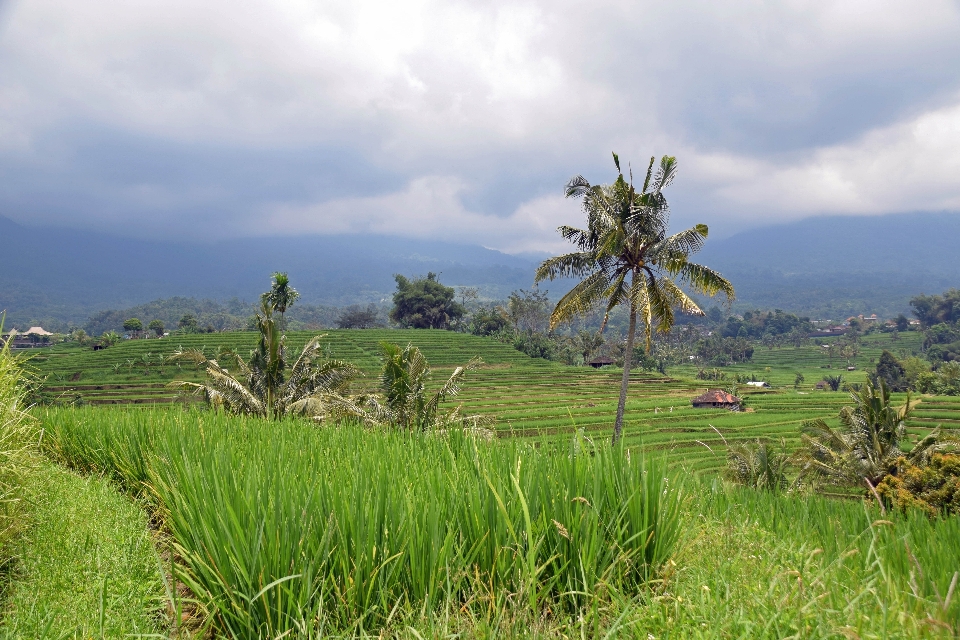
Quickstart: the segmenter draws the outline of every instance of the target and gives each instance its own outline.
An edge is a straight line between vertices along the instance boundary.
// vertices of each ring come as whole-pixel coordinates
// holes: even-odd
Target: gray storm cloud
[[[670,196],[677,225],[705,221],[721,232],[821,213],[857,214],[960,209],[960,9],[955,2],[786,2],[782,3],[526,2],[110,2],[10,3],[0,16],[0,213],[25,223],[111,227],[134,235],[232,235],[373,232],[474,242],[511,252],[556,249],[555,226],[578,220],[577,204],[560,198],[563,182],[578,172],[597,182],[612,179],[611,149],[632,160],[638,171],[651,154],[677,154],[682,170]]]

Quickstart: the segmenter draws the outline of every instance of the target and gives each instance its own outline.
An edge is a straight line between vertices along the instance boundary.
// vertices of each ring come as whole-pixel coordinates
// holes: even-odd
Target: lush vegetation
[[[675,480],[669,482],[662,464],[610,447],[593,448],[585,439],[560,452],[534,448],[518,440],[489,443],[453,431],[444,436],[363,430],[352,425],[318,430],[298,421],[269,423],[215,414],[67,409],[50,411],[44,416],[49,454],[84,472],[108,472],[132,492],[151,495],[164,515],[183,563],[179,577],[191,588],[220,630],[235,638],[274,637],[290,631],[315,635],[336,630],[374,630],[441,607],[470,608],[508,607],[531,611],[531,619],[550,609],[557,617],[608,606],[631,595],[660,570],[673,553],[679,533],[680,492]]]

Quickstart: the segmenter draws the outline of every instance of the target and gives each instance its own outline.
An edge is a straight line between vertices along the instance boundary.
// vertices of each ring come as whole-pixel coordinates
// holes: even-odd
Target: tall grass
[[[221,630],[236,638],[273,637],[289,631],[314,636],[334,630],[376,630],[417,612],[483,607],[569,615],[632,595],[670,558],[680,532],[680,492],[660,462],[605,447],[592,452],[581,443],[570,449],[539,448],[516,440],[486,443],[455,432],[440,436],[367,431],[353,426],[319,429],[298,420],[272,423],[208,413],[78,409],[47,411],[44,416],[48,452],[79,469],[107,471],[132,490],[150,494],[175,539],[184,581],[206,606]]]
[[[23,474],[29,469],[31,461],[30,439],[31,421],[23,406],[25,396],[23,361],[10,352],[9,345],[4,343],[0,350],[0,563],[7,562],[7,546],[21,527]],[[3,323],[0,315],[0,330]]]

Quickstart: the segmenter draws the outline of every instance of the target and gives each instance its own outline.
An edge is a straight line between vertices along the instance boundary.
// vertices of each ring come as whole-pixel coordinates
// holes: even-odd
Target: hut
[[[741,404],[741,399],[731,394],[719,389],[713,389],[695,398],[691,401],[694,408],[723,408],[736,411],[740,410]]]
[[[829,385],[826,381],[822,380],[816,383],[815,388],[817,390],[827,390],[829,389]]]
[[[611,358],[603,356],[594,358],[594,359],[588,362],[589,366],[594,368],[598,368],[614,364],[615,361]]]

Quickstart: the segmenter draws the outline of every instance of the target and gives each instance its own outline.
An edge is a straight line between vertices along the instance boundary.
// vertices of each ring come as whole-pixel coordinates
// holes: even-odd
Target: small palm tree
[[[285,330],[285,312],[301,295],[291,286],[286,272],[277,272],[273,274],[271,290],[261,295],[261,303],[270,306],[273,310],[278,311],[281,315],[280,329]]]
[[[909,393],[905,403],[899,407],[892,406],[889,390],[881,378],[876,385],[868,378],[858,391],[850,394],[855,406],[842,408],[840,412],[840,429],[831,428],[823,419],[803,422],[801,439],[806,446],[796,454],[796,462],[801,471],[801,479],[813,484],[824,483],[845,486],[862,486],[866,483],[872,490],[887,475],[896,471],[897,461],[901,456],[918,466],[926,463],[934,453],[953,448],[957,442],[957,438],[943,433],[939,427],[935,429],[906,453],[900,448],[906,434],[906,420],[912,408]]]
[[[482,361],[478,358],[473,358],[465,365],[457,367],[452,374],[434,394],[427,393],[427,385],[431,376],[431,369],[419,348],[409,345],[405,348],[383,341],[380,345],[383,363],[380,378],[382,399],[369,398],[361,411],[356,414],[370,424],[389,425],[408,431],[425,431],[471,420],[475,425],[487,421],[475,416],[461,417],[459,406],[444,414],[441,410],[441,403],[457,395],[460,391],[463,379],[467,372],[477,367]]]
[[[190,389],[203,397],[211,406],[239,414],[275,419],[291,415],[309,416],[319,421],[329,417],[355,413],[357,409],[349,393],[350,383],[361,374],[356,367],[344,361],[327,359],[322,356],[321,336],[317,336],[306,344],[287,374],[285,357],[284,338],[278,331],[272,315],[272,307],[265,302],[257,319],[260,332],[260,340],[249,361],[245,362],[238,354],[227,355],[234,360],[238,373],[232,374],[215,359],[208,359],[201,350],[185,350],[181,348],[171,356],[169,360],[187,360],[205,368],[209,379],[205,384],[177,380],[169,384],[173,387]]]
[[[752,488],[778,492],[785,490],[789,484],[787,473],[790,463],[789,456],[758,440],[755,444],[751,445],[742,443],[731,446],[728,452],[728,464],[726,475],[728,479],[738,484]]]
[[[669,207],[662,192],[676,176],[677,164],[675,157],[663,156],[657,171],[652,157],[640,192],[622,176],[618,155],[612,154],[619,175],[613,185],[592,185],[582,176],[574,177],[566,186],[566,196],[582,198],[587,220],[587,229],[562,226],[558,229],[562,236],[578,247],[576,252],[551,258],[543,262],[536,272],[535,282],[564,277],[575,277],[583,279],[557,303],[550,320],[550,329],[603,303],[607,308],[601,332],[612,309],[621,304],[629,305],[629,323],[622,381],[613,437],[614,442],[620,440],[638,316],[644,329],[647,353],[651,351],[653,331],[668,332],[675,322],[674,308],[693,315],[705,315],[698,305],[678,286],[677,281],[696,292],[712,296],[722,291],[731,300],[734,296],[734,287],[717,272],[689,261],[690,256],[700,250],[708,233],[707,225],[700,224],[674,235],[667,235]]]

